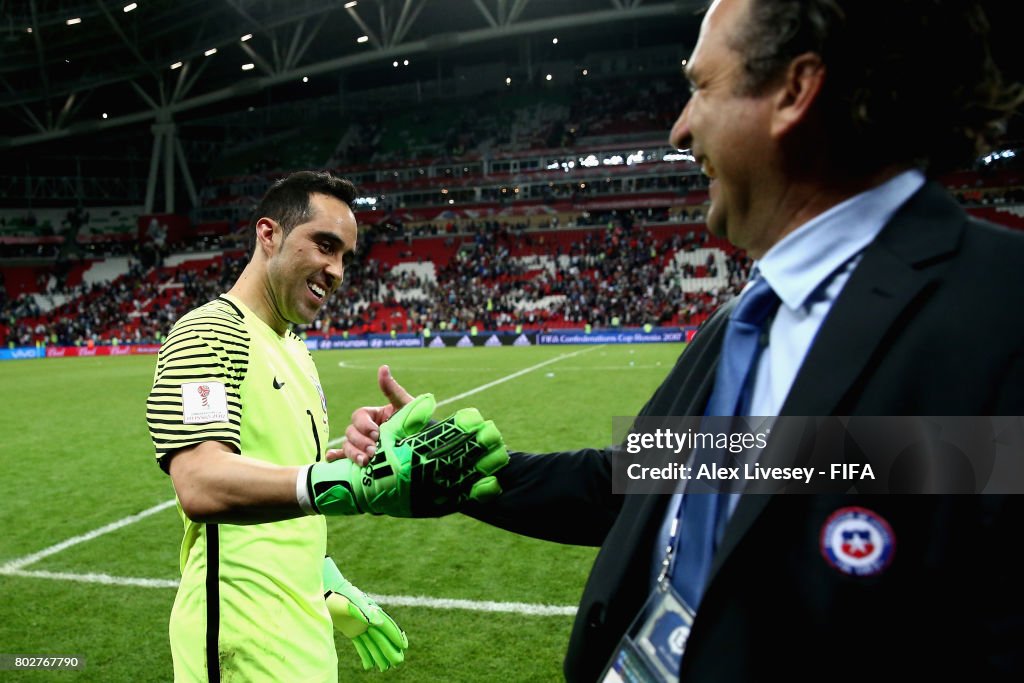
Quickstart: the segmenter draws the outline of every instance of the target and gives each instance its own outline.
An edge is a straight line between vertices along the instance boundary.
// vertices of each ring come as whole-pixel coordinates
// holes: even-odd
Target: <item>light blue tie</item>
[[[752,374],[763,346],[761,338],[766,322],[778,308],[780,300],[763,277],[755,271],[751,284],[742,294],[728,321],[712,394],[706,412],[706,416],[726,416],[745,415],[749,410],[751,394]],[[677,560],[672,575],[672,584],[691,608],[696,611],[704,591],[717,541],[718,530],[725,528],[718,518],[726,512],[728,495],[720,493],[695,493],[691,490],[683,495]],[[698,450],[693,460],[694,469],[701,464],[724,464],[725,451]]]
[[[762,349],[761,338],[767,320],[778,308],[780,300],[765,279],[755,270],[750,287],[743,292],[737,305],[729,317],[713,390],[706,412],[710,416],[727,416],[746,415],[749,410],[752,386],[753,382],[750,378]]]

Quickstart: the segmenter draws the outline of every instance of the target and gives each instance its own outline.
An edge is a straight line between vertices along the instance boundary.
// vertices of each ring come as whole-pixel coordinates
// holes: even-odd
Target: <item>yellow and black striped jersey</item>
[[[275,680],[334,681],[338,675],[332,625],[324,603],[321,570],[326,548],[326,522],[322,516],[308,516],[279,522],[247,525],[197,523],[180,514],[185,528],[180,555],[182,579],[172,612],[170,630],[176,680]],[[159,351],[152,389],[147,402],[147,418],[157,460],[166,471],[175,452],[208,441],[220,441],[243,455],[285,467],[320,461],[330,439],[327,408],[315,365],[303,341],[290,331],[282,337],[233,296],[223,295],[180,318]]]

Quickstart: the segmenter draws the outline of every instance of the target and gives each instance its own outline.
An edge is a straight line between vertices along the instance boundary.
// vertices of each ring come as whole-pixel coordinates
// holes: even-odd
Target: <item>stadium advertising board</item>
[[[647,343],[677,343],[692,338],[688,331],[676,329],[655,329],[650,332],[638,331],[609,331],[605,330],[597,331],[587,334],[581,331],[569,331],[541,334],[538,338],[538,343],[547,345],[556,344],[566,345],[585,344],[624,344]]]
[[[92,347],[60,346],[48,346],[40,352],[40,357],[44,356],[48,358],[63,357],[119,356],[128,355],[149,355],[158,353],[160,346],[156,344],[141,344],[137,345],[99,346]]]
[[[9,360],[35,358],[40,357],[40,349],[33,347],[19,347],[15,348],[0,349],[0,360]]]
[[[522,346],[531,346],[537,343],[537,332],[526,332],[517,334],[513,332],[484,332],[474,335],[466,332],[448,333],[435,335],[425,340],[427,348],[439,348],[454,347],[458,348],[477,347]]]
[[[417,335],[398,335],[393,338],[386,335],[371,335],[357,337],[353,336],[348,338],[338,337],[310,337],[305,340],[307,348],[311,350],[357,349],[406,348],[418,348],[423,346],[423,339]]]
[[[308,350],[423,348],[481,347],[549,345],[663,343],[690,342],[697,328],[656,328],[649,332],[638,330],[595,330],[588,334],[581,330],[566,330],[550,333],[526,332],[482,332],[475,335],[465,332],[437,334],[425,338],[416,334],[351,336],[347,338],[336,336],[328,338],[316,336],[305,340]],[[105,345],[90,347],[67,346],[23,347],[0,349],[0,360],[44,358],[140,355],[157,354],[160,348],[159,344],[124,344],[116,346]]]

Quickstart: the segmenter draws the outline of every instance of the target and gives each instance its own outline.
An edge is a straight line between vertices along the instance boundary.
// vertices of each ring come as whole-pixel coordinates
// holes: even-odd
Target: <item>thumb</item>
[[[381,365],[378,370],[378,383],[381,391],[389,401],[396,408],[400,408],[404,406],[412,400],[413,396],[402,387],[394,378],[391,373],[388,365]]]

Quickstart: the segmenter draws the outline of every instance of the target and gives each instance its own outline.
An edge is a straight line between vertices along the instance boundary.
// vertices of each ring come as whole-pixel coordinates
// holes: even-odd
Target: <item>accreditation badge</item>
[[[671,683],[678,681],[681,658],[690,634],[694,613],[668,582],[656,587],[621,641],[604,672],[598,680],[602,683]]]

